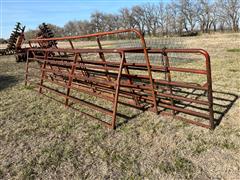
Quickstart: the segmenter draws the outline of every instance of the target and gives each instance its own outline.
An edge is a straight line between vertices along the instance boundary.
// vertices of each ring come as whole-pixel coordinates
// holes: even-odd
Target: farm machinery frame
[[[27,53],[28,47],[23,47],[23,45],[25,41],[25,36],[24,32],[26,27],[21,25],[21,23],[19,22],[17,22],[14,29],[11,34],[9,39],[7,43],[7,47],[3,49],[0,49],[0,56],[7,55],[14,55],[16,59],[16,62],[26,62],[27,58]],[[54,33],[53,32],[48,26],[46,23],[41,23],[43,24],[39,25],[39,31],[36,35],[36,38],[52,38],[54,37]],[[49,47],[53,46],[56,44],[52,43],[49,43]]]

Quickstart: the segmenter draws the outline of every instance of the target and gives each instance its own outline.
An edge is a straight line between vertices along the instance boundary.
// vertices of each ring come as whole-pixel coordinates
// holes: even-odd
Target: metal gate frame
[[[214,119],[213,106],[212,87],[210,57],[208,53],[204,50],[200,49],[152,49],[147,47],[144,37],[139,30],[131,29],[92,34],[81,36],[76,36],[59,38],[39,39],[34,39],[29,41],[30,49],[28,49],[28,58],[26,64],[25,85],[34,84],[38,87],[38,92],[44,94],[43,89],[47,90],[65,98],[63,104],[67,107],[74,108],[69,105],[69,100],[76,102],[112,117],[111,122],[107,122],[91,115],[83,112],[82,113],[94,119],[98,120],[108,127],[112,128],[116,128],[116,121],[117,109],[119,103],[142,109],[143,109],[142,102],[146,103],[150,106],[149,110],[161,115],[171,115],[181,120],[207,128],[214,129]],[[100,38],[109,35],[120,34],[123,33],[134,33],[140,40],[142,48],[102,48]],[[203,55],[205,61],[206,69],[181,68],[170,66],[168,53],[195,53]],[[206,75],[208,81],[202,85],[179,82],[175,82],[171,80],[171,72],[174,71]],[[76,90],[82,93],[88,94],[103,99],[112,103],[112,110],[106,109],[97,105],[86,102],[71,95],[71,90]],[[202,91],[207,93],[207,100],[200,100],[179,96],[173,93],[173,87],[189,88]],[[203,113],[182,108],[175,105],[175,100],[188,102],[207,106],[207,113]],[[88,48],[75,48],[72,41],[80,40],[95,37],[99,48],[92,49]],[[40,74],[35,78],[39,78],[38,82],[30,81],[31,76],[30,69],[35,69],[29,65],[33,61],[40,63]],[[144,55],[145,63],[131,63],[127,61],[126,54],[139,53]],[[164,60],[166,66],[156,65],[151,65],[150,61],[149,54],[161,54]],[[68,41],[71,48],[61,48],[55,47],[47,48],[43,45],[52,41]],[[187,114],[210,120],[208,124],[198,122],[176,115],[178,111]],[[99,61],[83,60],[82,54],[94,53],[99,55]],[[60,92],[50,87],[44,85],[45,81],[66,88],[66,93]],[[109,61],[104,56],[109,53],[119,55],[119,61]],[[167,77],[165,80],[153,78],[152,72],[166,73]],[[129,72],[135,70],[144,71],[148,75],[134,75]],[[163,112],[159,112],[159,107],[170,109],[172,113]],[[159,86],[163,86],[169,93],[159,92]],[[118,97],[124,97],[132,100],[128,102],[122,102]],[[142,81],[148,80],[148,83],[136,84],[135,79]],[[62,56],[65,53],[71,54],[71,58]],[[165,98],[162,104],[162,98]],[[34,44],[38,45],[36,48]]]

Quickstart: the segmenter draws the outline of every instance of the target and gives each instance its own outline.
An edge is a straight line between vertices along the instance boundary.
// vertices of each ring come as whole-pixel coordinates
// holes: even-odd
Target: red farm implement
[[[26,47],[24,47],[25,36],[24,32],[25,30],[25,26],[22,26],[18,21],[14,29],[11,34],[9,40],[6,42],[8,43],[6,48],[4,49],[0,49],[0,56],[9,55],[14,55],[16,59],[16,62],[25,62],[27,59],[27,52],[28,48]],[[53,31],[49,28],[47,24],[43,23],[40,25],[39,26],[39,30],[37,34],[36,33],[36,38],[53,38],[54,36],[54,35]],[[50,41],[53,43],[49,43],[48,46],[49,47],[56,45],[54,41]]]
[[[205,50],[199,49],[162,49],[147,47],[144,37],[140,32],[134,29],[122,30],[92,34],[88,35],[57,38],[39,39],[34,39],[29,41],[30,48],[27,50],[29,55],[26,65],[26,85],[30,84],[37,89],[39,93],[53,97],[66,106],[80,111],[84,114],[94,119],[98,120],[108,127],[114,128],[118,125],[116,119],[121,115],[118,111],[118,105],[120,104],[144,110],[150,110],[160,115],[171,115],[178,119],[207,128],[214,129],[214,123],[212,87],[210,59],[209,55]],[[109,118],[100,118],[91,112],[97,112],[104,115]],[[98,98],[109,104],[97,104]],[[81,104],[81,108],[76,108],[74,104]]]

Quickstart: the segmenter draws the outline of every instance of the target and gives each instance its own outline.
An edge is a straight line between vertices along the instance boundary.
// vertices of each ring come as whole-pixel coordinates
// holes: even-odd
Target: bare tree
[[[212,3],[211,6],[211,17],[212,21],[213,29],[216,33],[217,30],[217,24],[219,20],[218,19],[218,14],[217,16],[218,8],[216,1]]]
[[[240,10],[240,0],[218,0],[217,3],[219,7],[219,19],[221,19],[222,23],[229,24],[234,32],[237,32],[239,29]]]
[[[145,25],[146,30],[149,36],[150,35],[156,36],[156,34],[158,27],[159,12],[160,12],[157,5],[152,4],[148,3],[143,5],[142,6],[142,13],[140,13],[138,14],[142,16],[142,24]]]
[[[107,31],[111,31],[119,29],[120,25],[120,21],[119,23],[120,17],[118,15],[110,14],[105,14],[104,16],[103,23],[105,26],[105,30]]]
[[[192,0],[179,0],[178,5],[179,6],[177,6],[181,14],[181,21],[183,22],[184,28],[187,32],[192,31],[194,31],[194,29],[197,23],[197,18],[198,10],[196,4],[197,4],[196,1]]]
[[[135,28],[136,26],[136,24],[134,19],[132,15],[132,11],[131,10],[127,8],[124,8],[120,10],[119,20],[120,22],[120,26],[123,28],[128,28],[126,29]]]
[[[91,23],[92,23],[94,28],[96,32],[99,32],[104,31],[105,27],[104,20],[104,14],[101,12],[96,11],[96,12],[91,14]]]
[[[76,21],[71,21],[67,22],[64,26],[64,34],[68,36],[77,35],[78,35],[78,31],[76,23]]]
[[[50,23],[47,24],[49,28],[53,31],[54,35],[54,37],[59,37],[63,36],[64,32],[63,28],[60,27],[53,24],[48,24]]]
[[[139,6],[133,6],[131,10],[132,12],[131,17],[132,15],[133,23],[135,24],[136,28],[137,28],[143,32],[145,32],[146,26],[145,22],[146,23],[145,13],[143,7]],[[147,32],[150,33],[150,31]]]
[[[86,20],[82,21],[78,21],[76,22],[76,26],[78,30],[77,30],[79,35],[89,34],[94,32],[94,28],[92,23]]]
[[[97,11],[91,14],[91,20],[70,21],[65,24],[63,28],[53,25],[51,25],[57,37],[63,34],[68,35],[77,35],[93,33],[95,32],[110,31],[122,28],[136,28],[146,33],[151,36],[174,34],[183,34],[183,31],[190,32],[200,30],[204,33],[209,33],[212,28],[215,32],[219,29],[222,31],[229,29],[235,32],[239,31],[240,15],[240,0],[179,0],[166,3],[161,1],[159,4],[153,3],[147,3],[140,5],[136,5],[131,8],[124,8],[120,10],[118,14],[108,14]],[[31,36],[33,31],[30,31],[26,36]]]
[[[182,26],[180,25],[179,24],[179,12],[176,6],[176,3],[172,2],[165,5],[166,12],[165,13],[165,22],[164,29],[165,27],[165,32],[168,36],[169,33],[177,34],[180,32],[178,31],[182,31]],[[179,30],[180,28],[181,30]]]
[[[169,18],[170,18],[172,23],[171,26],[173,29],[174,27],[174,33],[177,34],[181,35],[184,29],[186,29],[187,23],[186,24],[186,19],[181,11],[179,3],[177,3],[173,1],[167,5],[168,9]]]
[[[168,34],[170,30],[169,29],[172,22],[171,19],[172,18],[171,15],[171,6],[170,8],[167,4],[166,6],[163,2],[160,2],[154,12],[156,21],[157,21],[158,28],[162,30],[161,31],[162,35],[166,34],[166,35]]]
[[[212,25],[213,25],[214,17],[214,4],[211,4],[210,0],[198,0],[197,2],[198,8],[198,17],[200,28],[200,30],[204,33],[209,33]]]

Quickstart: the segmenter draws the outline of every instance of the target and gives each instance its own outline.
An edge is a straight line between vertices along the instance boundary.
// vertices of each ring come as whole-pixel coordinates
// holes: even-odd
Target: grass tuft
[[[181,157],[176,157],[175,160],[174,164],[176,171],[177,172],[183,174],[184,178],[189,179],[191,179],[194,172],[195,167],[193,163],[189,160],[187,158]]]
[[[235,48],[233,49],[227,49],[227,52],[240,52],[240,48]]]

